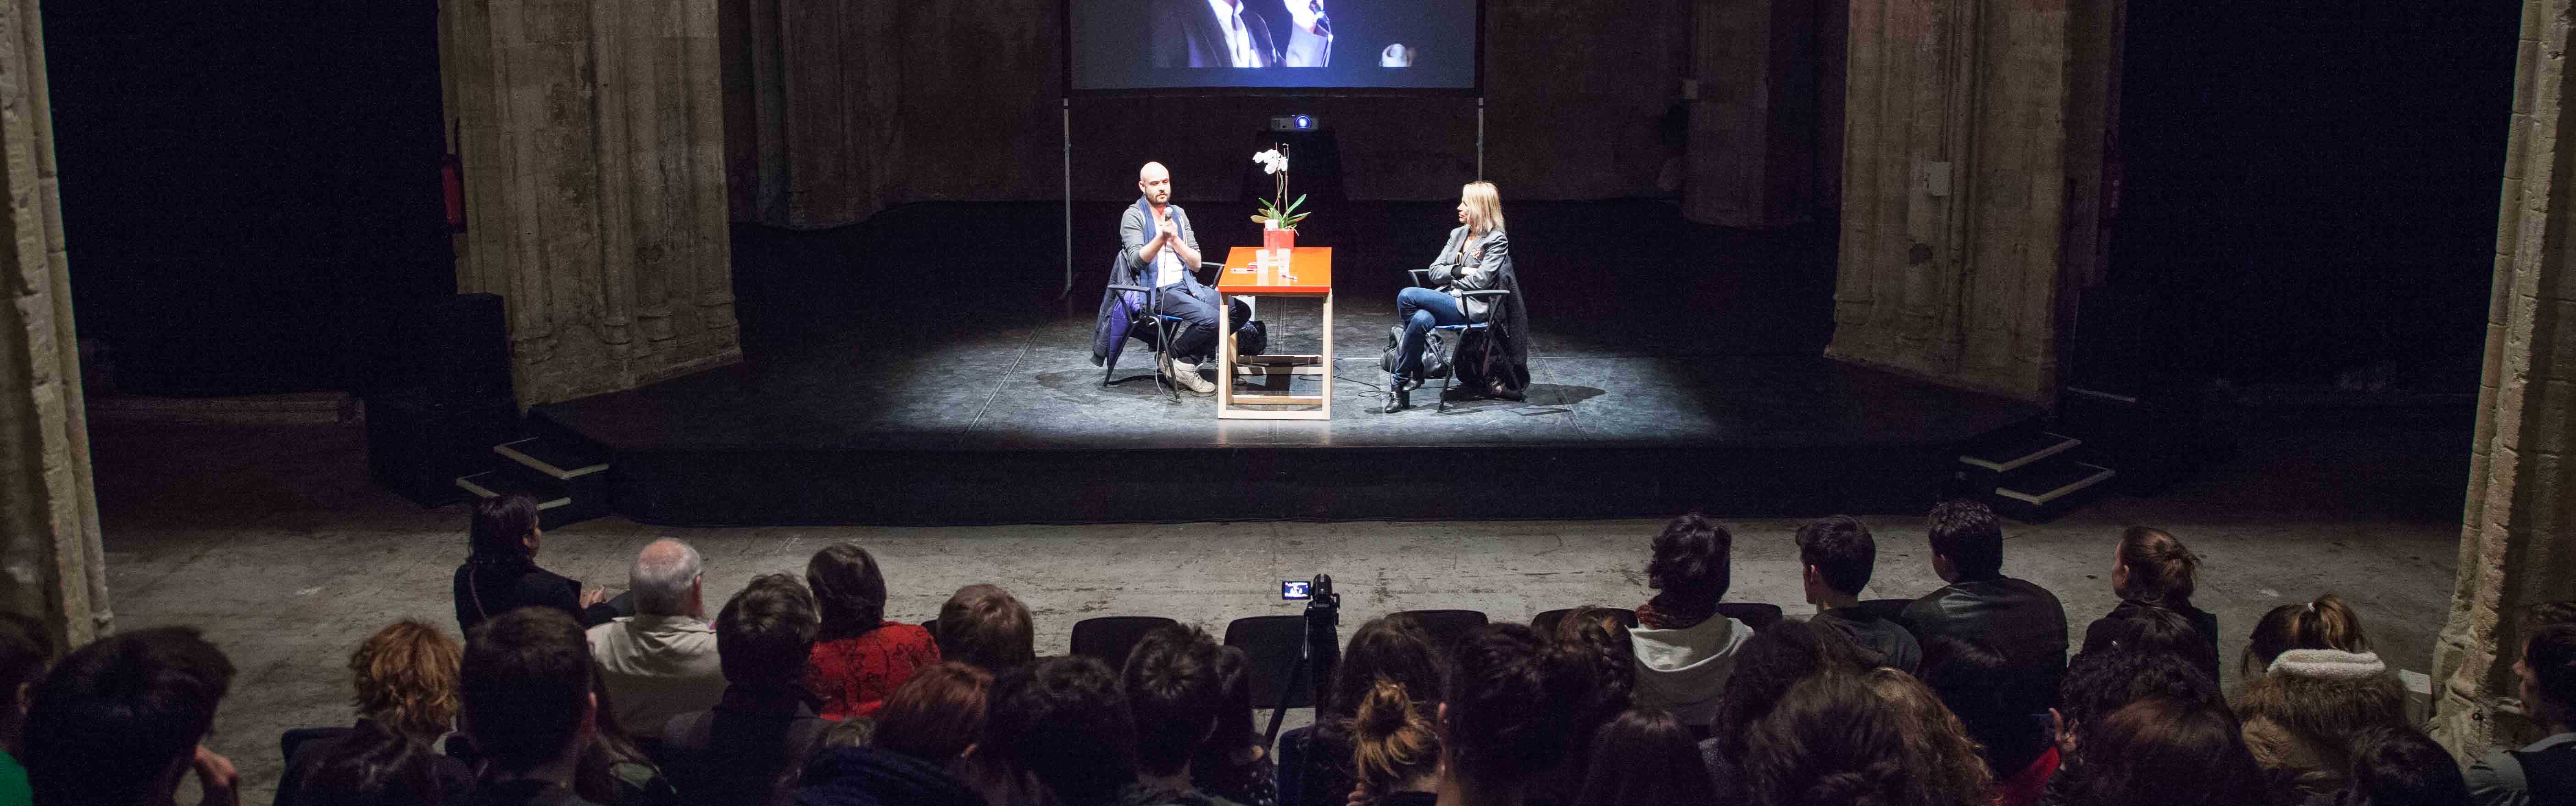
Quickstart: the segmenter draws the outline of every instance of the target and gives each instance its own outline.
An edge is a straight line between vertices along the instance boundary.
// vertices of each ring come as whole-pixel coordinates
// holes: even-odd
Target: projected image
[[[1202,87],[1475,89],[1479,0],[1068,0],[1070,83],[1075,91],[1115,91]]]
[[[1323,0],[1152,0],[1154,9],[1151,30],[1154,67],[1226,68],[1325,67],[1330,63],[1333,34]],[[1292,18],[1285,37],[1274,36],[1264,15],[1246,8],[1252,2],[1281,6]]]

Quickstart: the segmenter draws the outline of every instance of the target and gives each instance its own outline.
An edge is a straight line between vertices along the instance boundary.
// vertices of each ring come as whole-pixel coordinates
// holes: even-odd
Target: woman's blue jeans
[[[1397,383],[1419,379],[1425,334],[1434,327],[1466,324],[1466,320],[1454,299],[1445,292],[1419,287],[1409,287],[1402,290],[1397,297],[1398,314],[1405,327],[1400,347],[1404,359],[1395,377]]]

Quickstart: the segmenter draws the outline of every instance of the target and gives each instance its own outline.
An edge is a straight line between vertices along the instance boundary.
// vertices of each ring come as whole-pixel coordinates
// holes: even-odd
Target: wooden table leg
[[[1219,367],[1216,374],[1218,411],[1221,417],[1231,403],[1234,368],[1233,330],[1230,320],[1230,297],[1220,290],[1218,305],[1220,320],[1216,341],[1216,351],[1219,356]]]
[[[1334,379],[1336,367],[1334,363],[1333,336],[1334,329],[1333,316],[1333,295],[1329,291],[1323,296],[1322,311],[1322,353],[1321,360],[1323,372],[1322,389],[1324,419],[1331,419],[1334,394]]]

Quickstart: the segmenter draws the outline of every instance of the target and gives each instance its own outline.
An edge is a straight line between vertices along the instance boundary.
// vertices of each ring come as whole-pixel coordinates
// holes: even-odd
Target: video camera
[[[1327,706],[1332,693],[1330,682],[1339,660],[1340,642],[1338,636],[1340,597],[1333,589],[1331,575],[1318,573],[1310,580],[1281,580],[1281,596],[1283,600],[1308,602],[1303,614],[1306,638],[1304,650],[1289,671],[1265,736],[1265,743],[1276,738],[1293,692],[1307,673],[1312,673],[1313,699],[1319,709]]]

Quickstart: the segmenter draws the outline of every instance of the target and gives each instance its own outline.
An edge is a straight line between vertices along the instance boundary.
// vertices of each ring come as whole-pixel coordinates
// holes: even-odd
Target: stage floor
[[[1335,419],[1325,422],[1217,419],[1213,397],[1168,398],[1151,378],[1151,354],[1130,349],[1110,387],[1089,355],[1098,280],[1059,298],[1033,283],[1004,284],[978,316],[952,315],[972,294],[933,283],[864,298],[851,314],[755,331],[746,363],[630,391],[536,407],[539,425],[609,451],[618,510],[641,520],[679,523],[946,522],[1631,516],[1690,510],[1911,512],[1932,500],[1960,444],[2034,419],[2034,407],[1821,359],[1811,323],[1790,324],[1780,312],[1811,278],[1781,279],[1798,265],[1770,250],[1742,249],[1679,271],[1557,272],[1548,249],[1515,252],[1530,300],[1532,385],[1526,401],[1464,400],[1435,412],[1436,385],[1414,393],[1416,409],[1385,415],[1378,358],[1410,260],[1337,255]],[[1258,304],[1275,353],[1318,353],[1317,301],[1269,297]],[[770,297],[812,305],[810,278],[769,288]],[[757,263],[794,267],[772,241],[746,249]],[[1558,219],[1635,213],[1618,207],[1558,210]]]

